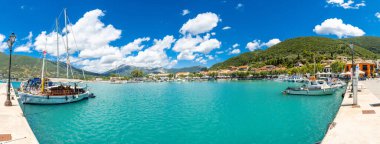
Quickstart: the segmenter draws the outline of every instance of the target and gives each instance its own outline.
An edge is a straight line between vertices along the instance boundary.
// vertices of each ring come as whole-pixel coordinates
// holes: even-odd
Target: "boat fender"
[[[47,99],[49,99],[49,95],[47,95]]]
[[[69,99],[67,98],[69,97],[65,96],[66,101]]]
[[[72,98],[75,99],[75,95],[72,95]]]

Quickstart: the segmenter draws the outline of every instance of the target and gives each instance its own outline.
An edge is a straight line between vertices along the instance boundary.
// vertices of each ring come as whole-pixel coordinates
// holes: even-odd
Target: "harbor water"
[[[295,83],[268,81],[236,81],[214,82],[181,82],[117,84],[101,83],[87,83],[91,91],[95,94],[96,98],[70,104],[56,105],[22,105],[23,110],[31,127],[40,143],[44,144],[59,143],[160,143],[164,144],[205,143],[265,143],[314,144],[322,139],[329,123],[333,120],[342,100],[341,95],[343,91],[339,91],[335,95],[323,96],[294,96],[284,95],[280,92]]]

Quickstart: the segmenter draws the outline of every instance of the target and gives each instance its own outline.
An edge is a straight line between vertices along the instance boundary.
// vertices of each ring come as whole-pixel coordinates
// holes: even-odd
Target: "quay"
[[[6,107],[8,106],[4,106],[4,103],[6,99],[7,89],[7,84],[5,83],[1,83],[0,86],[0,144],[6,143],[13,144],[38,144],[38,142],[35,136],[26,119],[23,115],[23,112],[16,97],[13,90],[12,92],[11,90],[11,97],[14,97],[14,99],[10,101],[12,101],[12,106]]]
[[[340,108],[334,120],[330,125],[328,129],[329,129],[322,142],[324,144],[380,144],[380,105],[374,106],[370,104],[380,104],[380,79],[372,79],[374,80],[359,81],[359,87],[360,91],[358,93],[358,104],[353,106],[353,98],[349,96],[352,95],[351,90],[347,89],[346,94],[345,94]]]

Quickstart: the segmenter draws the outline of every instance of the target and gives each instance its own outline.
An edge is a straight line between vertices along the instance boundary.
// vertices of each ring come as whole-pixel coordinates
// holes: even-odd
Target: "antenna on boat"
[[[58,22],[58,18],[56,18],[56,25],[57,39],[57,78],[59,78],[59,33]]]
[[[68,80],[69,77],[69,67],[70,63],[69,58],[69,51],[68,40],[68,36],[67,21],[67,12],[65,7],[64,12],[65,23],[66,37],[66,58],[67,56],[66,63],[66,69],[67,67],[66,72],[66,76]]]

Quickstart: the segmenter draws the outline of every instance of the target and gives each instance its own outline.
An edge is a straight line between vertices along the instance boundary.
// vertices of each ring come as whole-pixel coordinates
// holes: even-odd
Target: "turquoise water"
[[[178,144],[189,143],[267,143],[312,144],[319,141],[323,138],[328,123],[332,121],[339,107],[341,100],[340,94],[329,96],[283,96],[280,91],[293,84],[270,81],[238,81],[234,82],[202,82],[180,83],[149,83],[117,84],[95,83],[88,84],[97,97],[92,99],[70,104],[50,106],[32,105],[25,105],[24,111],[27,115],[27,119],[37,138],[42,144],[61,143],[154,143],[169,144],[174,143]]]

